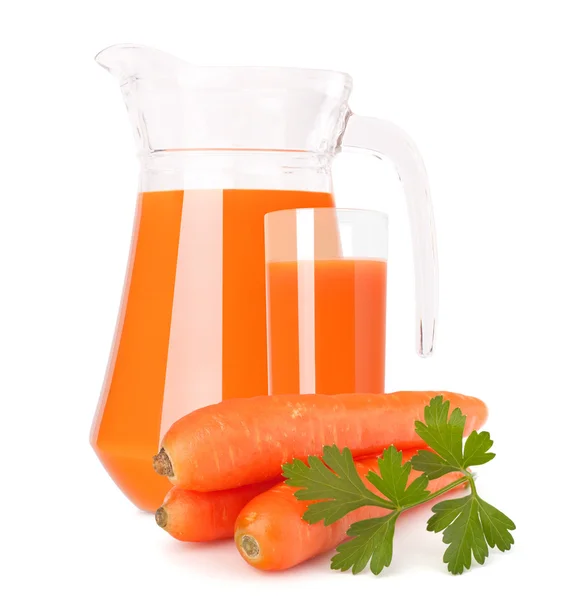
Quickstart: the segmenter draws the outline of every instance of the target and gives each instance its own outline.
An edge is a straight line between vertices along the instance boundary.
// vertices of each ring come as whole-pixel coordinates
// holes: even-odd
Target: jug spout
[[[99,52],[95,57],[96,62],[119,80],[121,85],[131,79],[175,76],[181,67],[188,67],[187,63],[176,57],[167,53],[147,46],[131,44],[116,44],[108,47]]]

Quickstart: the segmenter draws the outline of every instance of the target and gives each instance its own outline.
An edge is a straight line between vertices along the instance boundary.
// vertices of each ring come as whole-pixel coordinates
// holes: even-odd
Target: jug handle
[[[436,326],[438,311],[438,268],[435,226],[427,176],[422,158],[412,139],[401,129],[393,123],[375,118],[349,114],[341,140],[341,149],[367,150],[380,159],[386,158],[392,161],[400,178],[405,193],[413,246],[417,332],[417,351],[420,356],[427,357],[432,353],[434,347]]]

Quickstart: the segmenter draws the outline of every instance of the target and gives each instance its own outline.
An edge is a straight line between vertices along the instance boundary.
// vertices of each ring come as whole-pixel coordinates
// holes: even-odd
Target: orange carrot
[[[459,407],[467,417],[466,434],[483,424],[487,416],[487,409],[484,403],[476,398],[448,392],[413,391],[388,394],[297,395],[267,396],[245,399],[236,399],[198,409],[177,421],[164,436],[160,453],[154,457],[154,468],[160,475],[167,475],[173,484],[199,491],[211,491],[231,488],[276,478],[280,473],[282,464],[294,458],[304,459],[309,455],[321,456],[323,445],[337,444],[340,448],[349,447],[354,457],[375,454],[392,444],[401,450],[425,445],[415,432],[414,421],[423,418],[424,408],[434,396],[442,394],[451,404],[451,408]]]
[[[274,480],[227,490],[211,492],[197,492],[178,487],[172,488],[166,496],[162,505],[156,512],[155,516],[157,524],[175,538],[181,541],[194,542],[202,542],[233,537],[234,531],[234,526],[236,518],[240,511],[252,498],[274,486],[278,482]]]
[[[292,567],[317,555],[334,548],[347,538],[346,533],[351,524],[364,519],[384,516],[390,511],[380,507],[365,506],[355,510],[331,525],[326,526],[321,522],[311,525],[302,519],[303,514],[314,501],[300,501],[293,496],[296,489],[281,483],[252,499],[243,509],[235,521],[235,541],[239,552],[246,562],[261,570],[282,570]],[[356,468],[368,488],[378,495],[382,496],[364,476],[370,471],[379,472],[376,456],[356,461]],[[460,478],[461,473],[451,473],[429,482],[428,490],[434,492]],[[415,451],[403,451],[403,462],[409,460]],[[409,484],[421,474],[412,470],[409,479]]]

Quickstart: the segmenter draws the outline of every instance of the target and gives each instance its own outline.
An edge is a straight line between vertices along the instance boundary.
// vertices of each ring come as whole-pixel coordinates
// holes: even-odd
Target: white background
[[[0,540],[0,598],[198,598],[226,591],[232,597],[291,598],[300,593],[333,598],[355,597],[496,598],[502,593],[547,593],[564,584],[566,511],[559,487],[564,475],[568,357],[567,231],[568,171],[568,38],[562,2],[351,0],[217,1],[10,2],[0,8],[0,445],[2,453]],[[458,578],[444,572],[441,538],[423,531],[427,509],[399,526],[393,565],[383,576],[338,574],[328,570],[328,555],[285,574],[259,574],[242,562],[230,542],[204,546],[178,544],[129,504],[107,476],[88,444],[88,434],[109,352],[128,251],[138,172],[131,133],[116,83],[91,60],[97,51],[119,41],[153,45],[199,64],[256,64],[327,68],[350,72],[355,82],[351,103],[353,111],[392,120],[410,132],[421,150],[430,175],[439,239],[441,305],[437,353],[425,361],[414,355],[412,271],[408,226],[401,192],[392,169],[376,160],[343,156],[336,160],[335,182],[338,204],[386,209],[391,216],[387,388],[445,388],[480,396],[488,403],[497,459],[478,471],[481,493],[517,521],[516,546],[508,555],[493,554],[485,566]]]

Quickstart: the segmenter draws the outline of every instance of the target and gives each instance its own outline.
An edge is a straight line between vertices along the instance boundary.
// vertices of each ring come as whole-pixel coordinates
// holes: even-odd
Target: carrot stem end
[[[258,557],[260,553],[260,548],[258,543],[256,539],[249,535],[244,535],[241,539],[240,545],[243,551],[249,559],[253,559]]]
[[[174,474],[172,465],[169,457],[163,447],[159,453],[153,457],[153,467],[157,474],[162,476],[173,477]]]
[[[156,522],[161,528],[165,528],[167,526],[168,518],[167,512],[165,508],[163,507],[159,507],[161,508],[158,508],[155,514],[155,518]]]

